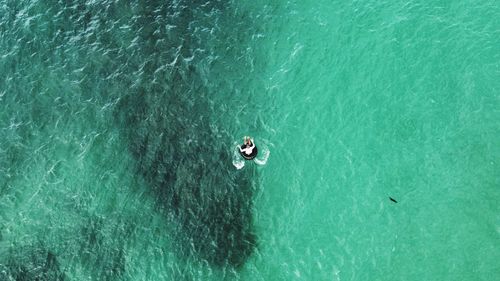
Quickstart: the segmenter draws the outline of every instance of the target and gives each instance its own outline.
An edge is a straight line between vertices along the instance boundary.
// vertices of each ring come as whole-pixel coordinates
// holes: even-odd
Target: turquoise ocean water
[[[500,20],[500,4],[496,1],[147,1],[6,1],[0,1],[0,280],[489,280],[500,280]],[[241,170],[232,165],[234,148],[246,134],[252,136],[262,153],[270,154],[264,166],[248,161]]]

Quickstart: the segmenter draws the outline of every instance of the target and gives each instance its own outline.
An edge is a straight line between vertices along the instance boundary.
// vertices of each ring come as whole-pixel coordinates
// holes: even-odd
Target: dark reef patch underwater
[[[3,253],[2,258],[0,261],[0,280],[5,280],[28,281],[34,280],[43,281],[61,281],[66,280],[65,276],[60,267],[56,257],[53,253],[39,245],[27,246],[10,250],[9,253]]]
[[[4,1],[0,6],[0,74],[0,99],[4,104],[0,113],[1,136],[0,166],[0,276],[9,280],[71,280],[79,275],[96,280],[135,280],[129,260],[140,257],[140,250],[130,250],[132,242],[160,259],[166,256],[180,264],[191,262],[214,269],[240,268],[255,251],[257,240],[253,226],[253,197],[259,187],[257,171],[251,167],[238,171],[231,165],[231,148],[236,129],[227,123],[236,91],[225,75],[243,74],[248,69],[246,60],[240,59],[251,23],[242,10],[233,10],[231,1],[44,1],[32,2]],[[177,265],[167,275],[176,280],[195,278]],[[145,233],[156,240],[146,246],[141,236]]]
[[[145,62],[143,70],[145,85],[135,85],[131,93],[121,100],[117,113],[125,116],[119,121],[125,126],[122,130],[127,132],[131,150],[138,162],[139,169],[151,187],[161,206],[166,208],[168,213],[173,213],[182,230],[177,236],[177,240],[183,245],[181,252],[193,252],[213,264],[221,266],[227,264],[238,267],[242,265],[252,252],[257,242],[252,230],[252,196],[255,185],[252,181],[256,178],[255,171],[251,169],[235,171],[231,163],[231,138],[228,130],[220,129],[224,126],[215,122],[218,113],[208,98],[212,94],[203,83],[201,69],[185,63],[198,56],[197,52],[203,48],[203,39],[190,36],[198,33],[189,25],[198,19],[197,14],[223,13],[221,3],[203,5],[198,11],[198,5],[168,7],[158,10],[154,4],[145,4],[141,8],[142,13],[150,22],[140,24],[148,26],[147,31],[142,31],[139,45],[144,46],[142,53],[150,53],[161,58],[161,50],[168,49],[175,53],[173,63],[164,69],[160,59]],[[173,38],[189,38],[175,43],[161,41],[169,37],[167,31],[162,29],[167,23],[156,20],[160,15],[176,18],[177,32]],[[151,83],[158,75],[159,69],[165,78],[165,83]],[[208,22],[210,26],[215,26],[216,22]]]

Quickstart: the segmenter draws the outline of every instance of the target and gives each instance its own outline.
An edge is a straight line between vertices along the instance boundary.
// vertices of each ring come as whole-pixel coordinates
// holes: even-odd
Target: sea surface
[[[0,280],[9,280],[370,280],[500,281],[500,2],[491,0],[465,1],[272,1],[94,0],[26,1],[0,0]],[[235,149],[245,136],[251,136],[259,149],[258,161],[241,161]]]

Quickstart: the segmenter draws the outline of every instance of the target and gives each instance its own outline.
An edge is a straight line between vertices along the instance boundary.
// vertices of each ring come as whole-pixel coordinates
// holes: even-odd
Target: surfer
[[[242,157],[248,160],[251,160],[255,158],[257,154],[257,148],[254,143],[253,141],[254,140],[249,137],[244,137],[244,144],[239,147],[240,155],[241,153]]]

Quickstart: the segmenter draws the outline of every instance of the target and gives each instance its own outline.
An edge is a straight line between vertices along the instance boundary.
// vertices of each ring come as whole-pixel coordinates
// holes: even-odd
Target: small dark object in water
[[[396,200],[391,197],[389,197],[390,200],[395,203],[398,203]]]

